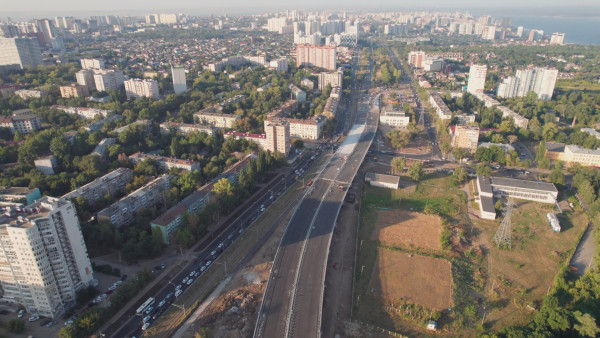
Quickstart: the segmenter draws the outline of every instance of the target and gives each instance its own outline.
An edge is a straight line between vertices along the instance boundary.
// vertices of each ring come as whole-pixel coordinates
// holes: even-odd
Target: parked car
[[[49,328],[57,324],[57,322],[53,321],[51,321],[45,325],[48,329]]]
[[[155,307],[151,306],[144,312],[147,314],[153,313],[151,312],[155,309],[153,308]]]
[[[147,315],[149,316],[145,316],[143,319],[144,324],[145,323],[149,321],[151,317],[152,316]]]
[[[193,281],[194,280],[190,278],[187,282],[187,285],[190,285]]]
[[[150,324],[149,322],[145,322],[142,327],[142,330],[145,330],[149,328]]]
[[[175,292],[175,297],[178,297],[182,292],[182,290],[180,289]]]
[[[164,306],[164,305],[166,302],[166,300],[161,300],[163,301],[159,302],[158,307],[160,307]]]
[[[169,299],[172,297],[173,297],[174,293],[172,292],[171,292],[167,294],[165,298],[166,299],[168,300]]]
[[[38,320],[40,317],[37,315],[35,315],[31,317],[27,320],[30,322],[33,322]]]
[[[18,313],[18,318],[22,318],[24,315],[25,312],[22,308]]]

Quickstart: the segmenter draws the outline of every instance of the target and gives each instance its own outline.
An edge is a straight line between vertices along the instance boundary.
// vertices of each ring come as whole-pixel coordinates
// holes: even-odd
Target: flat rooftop
[[[492,186],[503,186],[524,189],[543,191],[556,193],[558,192],[554,184],[548,182],[536,181],[530,181],[517,179],[497,177],[491,177],[491,181]]]

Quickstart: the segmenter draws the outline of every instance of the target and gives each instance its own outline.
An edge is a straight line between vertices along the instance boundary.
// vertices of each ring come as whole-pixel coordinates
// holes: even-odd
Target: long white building
[[[44,197],[24,208],[7,210],[0,218],[0,283],[3,291],[2,300],[24,306],[28,312],[54,318],[60,316],[70,305],[74,305],[77,291],[90,285],[94,282],[92,269],[74,205],[70,201],[49,197]]]

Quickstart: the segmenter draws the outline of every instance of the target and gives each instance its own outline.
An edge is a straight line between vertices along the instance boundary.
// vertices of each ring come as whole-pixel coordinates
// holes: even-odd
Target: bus
[[[154,304],[155,300],[153,297],[151,297],[143,303],[136,311],[137,315],[139,315],[143,313],[147,308],[153,304]]]

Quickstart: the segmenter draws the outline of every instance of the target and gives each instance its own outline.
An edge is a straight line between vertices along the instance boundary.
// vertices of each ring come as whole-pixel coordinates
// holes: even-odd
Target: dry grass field
[[[398,304],[401,299],[432,309],[444,309],[450,307],[452,303],[452,272],[451,263],[447,260],[418,255],[414,255],[387,249],[379,248],[376,265],[371,278],[370,289],[379,294],[384,304]]]
[[[437,250],[441,250],[440,238],[442,231],[441,220],[439,216],[431,215],[403,210],[395,209],[391,210],[377,210],[377,216],[375,224],[375,229],[372,234],[372,239],[379,241],[383,244],[392,246],[399,245],[422,248]]]

